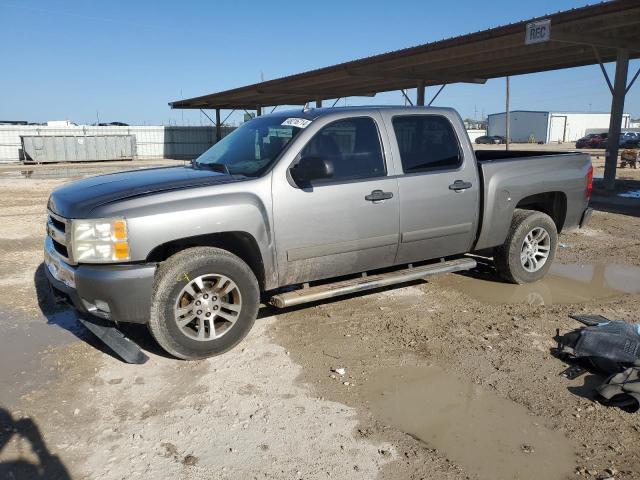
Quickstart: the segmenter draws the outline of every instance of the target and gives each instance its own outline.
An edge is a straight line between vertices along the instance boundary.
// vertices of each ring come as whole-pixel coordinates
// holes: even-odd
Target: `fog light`
[[[104,319],[110,319],[110,308],[107,302],[100,300],[95,300],[94,303],[90,302],[83,298],[82,297],[82,302],[87,311],[91,314]]]
[[[95,300],[95,305],[97,308],[97,309],[107,313],[110,313],[110,309],[109,304],[101,300]]]

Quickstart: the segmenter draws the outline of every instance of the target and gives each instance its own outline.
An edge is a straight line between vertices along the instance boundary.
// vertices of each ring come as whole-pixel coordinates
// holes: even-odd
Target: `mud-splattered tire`
[[[551,217],[541,212],[521,209],[515,209],[510,229],[504,244],[494,249],[494,263],[500,277],[508,282],[517,284],[532,283],[544,277],[548,271],[554,259],[557,246],[557,228]]]
[[[153,296],[148,327],[153,337],[162,348],[170,354],[181,359],[198,359],[221,354],[236,346],[249,332],[257,315],[260,297],[258,283],[254,274],[244,261],[227,251],[211,247],[196,247],[184,250],[172,256],[161,264],[156,273]]]

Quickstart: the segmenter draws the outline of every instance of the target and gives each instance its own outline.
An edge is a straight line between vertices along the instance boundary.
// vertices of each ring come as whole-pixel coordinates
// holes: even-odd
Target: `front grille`
[[[63,257],[68,259],[69,257],[68,251],[66,246],[52,239],[53,241],[53,245],[56,251]]]
[[[66,223],[54,217],[49,214],[49,219],[52,224],[58,229],[63,232],[67,231],[66,230]]]
[[[56,251],[66,263],[73,264],[71,257],[70,226],[70,221],[49,211],[48,213],[47,226],[47,234],[51,239],[54,247]]]

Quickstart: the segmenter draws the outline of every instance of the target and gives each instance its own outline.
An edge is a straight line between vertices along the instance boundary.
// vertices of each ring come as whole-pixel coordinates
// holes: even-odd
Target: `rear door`
[[[280,285],[285,285],[338,276],[393,265],[398,245],[399,233],[398,229],[399,207],[397,180],[388,174],[386,155],[388,149],[385,136],[381,135],[384,129],[379,113],[325,122],[306,143],[289,167],[296,164],[302,156],[314,156],[331,160],[334,166],[333,178],[313,182],[307,187],[297,186],[285,178],[288,172],[276,170],[273,181],[273,214]]]
[[[400,240],[396,263],[406,263],[464,253],[470,250],[474,240],[478,223],[480,186],[474,155],[467,140],[461,141],[457,136],[452,122],[461,123],[453,111],[443,110],[439,114],[409,113],[400,111],[388,112],[384,116],[388,131],[395,133],[390,138],[390,144],[401,170],[398,176],[398,185],[400,201]]]

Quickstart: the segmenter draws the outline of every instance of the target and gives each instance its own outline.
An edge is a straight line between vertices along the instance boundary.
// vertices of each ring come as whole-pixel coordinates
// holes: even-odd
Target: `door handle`
[[[392,192],[385,192],[381,190],[373,190],[370,194],[365,196],[365,200],[374,202],[379,201],[390,199],[394,196]]]
[[[453,184],[449,185],[449,189],[458,192],[466,190],[472,187],[472,183],[471,182],[467,182],[460,180],[456,180]]]

